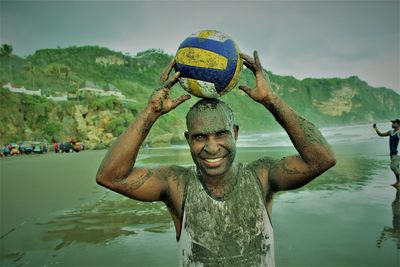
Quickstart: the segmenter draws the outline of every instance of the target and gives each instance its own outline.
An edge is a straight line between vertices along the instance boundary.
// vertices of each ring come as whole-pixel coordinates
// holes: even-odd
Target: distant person
[[[57,142],[56,141],[53,145],[55,153],[58,153],[59,151],[59,146]]]
[[[389,141],[390,157],[391,161],[390,166],[391,169],[394,173],[396,178],[396,182],[391,186],[393,186],[399,189],[400,189],[400,155],[398,155],[398,146],[400,138],[400,119],[394,119],[396,120],[391,120],[392,124],[392,130],[385,132],[380,132],[374,122],[373,127],[378,135],[382,137],[389,136]]]
[[[175,62],[172,62],[161,77],[162,87],[155,91],[144,109],[124,133],[120,135],[108,152],[99,168],[96,179],[99,184],[133,199],[144,201],[164,201],[175,225],[181,266],[275,266],[274,255],[274,239],[271,221],[272,200],[275,193],[279,191],[295,189],[303,186],[333,166],[336,161],[329,145],[315,126],[297,114],[273,92],[256,52],[253,57],[241,54],[245,64],[256,76],[256,89],[251,89],[246,86],[239,87],[249,95],[255,105],[261,104],[269,111],[286,131],[299,154],[290,156],[277,160],[264,156],[253,162],[248,163],[234,162],[239,128],[234,122],[233,113],[227,104],[217,99],[201,99],[188,112],[186,116],[187,130],[185,134],[195,166],[187,167],[172,165],[153,168],[137,167],[135,165],[140,148],[154,123],[163,115],[169,112],[188,99],[188,95],[173,99],[169,95],[172,86],[178,81],[179,72],[167,81]]]
[[[5,144],[2,149],[2,152],[4,156],[10,156],[10,149],[8,145],[9,144]]]

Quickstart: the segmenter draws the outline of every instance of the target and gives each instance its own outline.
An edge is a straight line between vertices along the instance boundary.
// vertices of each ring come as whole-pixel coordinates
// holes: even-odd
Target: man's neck
[[[232,192],[237,182],[237,177],[238,167],[234,164],[229,170],[228,172],[223,175],[216,177],[211,177],[203,176],[200,172],[199,174],[201,182],[202,183],[205,190],[209,192],[210,195],[215,197],[219,199],[224,199],[231,192]]]
[[[235,178],[237,172],[237,168],[236,164],[232,164],[231,168],[225,173],[219,176],[210,176],[204,175],[200,170],[200,177],[199,177],[206,186],[210,188],[218,188],[227,186],[230,182],[231,184]]]

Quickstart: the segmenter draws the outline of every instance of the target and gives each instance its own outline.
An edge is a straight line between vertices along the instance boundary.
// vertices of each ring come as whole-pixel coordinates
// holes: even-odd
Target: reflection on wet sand
[[[377,248],[381,248],[383,241],[388,239],[392,239],[397,245],[397,249],[399,249],[400,251],[400,190],[396,190],[396,194],[395,199],[392,204],[392,210],[393,214],[392,227],[387,227],[385,226],[382,231],[380,236],[377,241]]]
[[[24,252],[12,252],[3,256],[5,261],[14,262],[12,263],[16,264],[27,254]],[[18,266],[21,266],[19,263]]]
[[[94,205],[90,206],[86,206],[80,209],[65,212],[47,223],[43,224],[47,229],[44,235],[43,239],[47,241],[56,240],[62,240],[54,249],[59,250],[73,243],[84,243],[99,244],[106,243],[120,236],[134,235],[139,230],[162,233],[172,227],[171,220],[165,206],[161,203],[143,203],[121,197],[113,200],[101,200]]]
[[[384,163],[384,161],[373,159],[366,157],[355,157],[341,156],[334,167],[307,185],[302,190],[325,190],[336,191],[338,190],[355,191],[359,190],[370,181],[376,171],[381,168]]]
[[[163,233],[172,228],[172,221],[163,203],[147,203],[136,201],[112,194],[116,199],[107,199],[106,197],[99,201],[94,205],[88,205],[76,210],[67,211],[46,223],[44,225],[46,229],[43,239],[47,241],[62,240],[54,249],[59,250],[73,243],[85,243],[100,244],[108,242],[120,236],[126,236],[136,234],[138,230],[142,230],[152,232]],[[382,163],[366,158],[341,158],[337,166],[319,178],[305,188],[309,190],[358,190],[369,181],[375,169],[380,167]]]

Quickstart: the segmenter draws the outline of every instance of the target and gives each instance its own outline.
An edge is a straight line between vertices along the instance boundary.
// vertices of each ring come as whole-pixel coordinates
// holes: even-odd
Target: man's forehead
[[[219,132],[230,131],[232,130],[232,127],[214,127],[216,128],[208,127],[195,127],[187,130],[192,135],[204,134],[205,135],[214,134]]]
[[[213,133],[221,131],[231,130],[233,127],[233,123],[231,119],[225,114],[214,110],[208,111],[205,110],[201,112],[197,112],[191,116],[188,125],[188,131],[192,133]]]

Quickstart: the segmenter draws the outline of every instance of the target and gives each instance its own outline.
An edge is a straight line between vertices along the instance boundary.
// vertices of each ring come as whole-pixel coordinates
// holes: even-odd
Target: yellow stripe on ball
[[[188,86],[193,94],[197,96],[201,96],[202,95],[202,91],[197,80],[189,78],[187,78],[187,82]]]
[[[228,60],[227,58],[214,52],[198,48],[186,47],[188,48],[182,48],[178,50],[176,57],[176,62],[180,64],[191,66],[216,69],[225,70],[227,66]]]
[[[215,35],[216,31],[214,30],[204,30],[200,32],[199,32],[197,36],[200,38],[207,38],[213,35]]]

